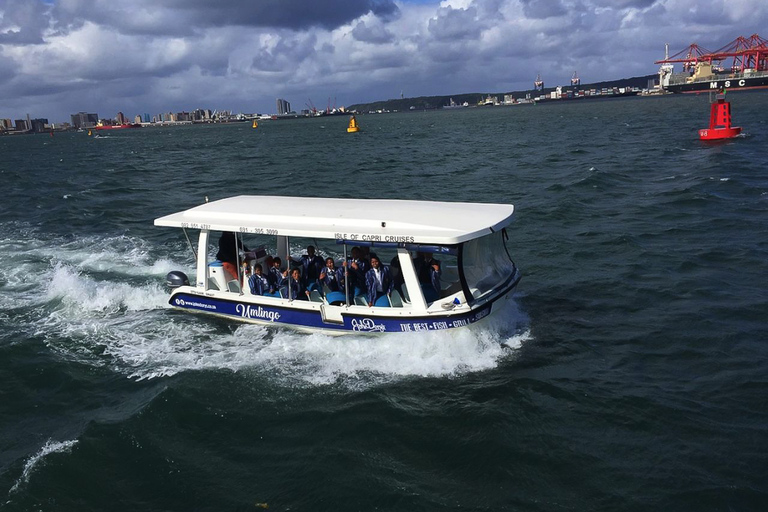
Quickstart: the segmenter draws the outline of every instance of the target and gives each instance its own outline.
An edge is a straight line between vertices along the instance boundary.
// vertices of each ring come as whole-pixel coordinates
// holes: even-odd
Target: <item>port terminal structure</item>
[[[676,93],[696,93],[704,91],[716,91],[721,89],[738,90],[761,88],[768,88],[768,41],[756,34],[749,37],[740,36],[724,46],[714,51],[710,51],[700,45],[693,43],[669,57],[668,45],[665,45],[665,58],[654,62],[661,65],[659,72],[659,84],[666,91]],[[675,64],[682,64],[682,73],[675,73]]]

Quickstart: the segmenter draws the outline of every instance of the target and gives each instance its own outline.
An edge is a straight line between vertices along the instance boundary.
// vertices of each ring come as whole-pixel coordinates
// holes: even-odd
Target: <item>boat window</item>
[[[497,287],[508,281],[514,275],[516,268],[514,262],[510,259],[504,243],[504,233],[501,231],[466,243],[462,246],[462,264],[464,277],[472,297],[476,300],[488,295]]]
[[[426,250],[411,252],[411,258],[422,293],[427,304],[456,293],[462,291],[459,273],[457,252],[451,248],[451,253],[438,251],[434,252]],[[440,270],[439,274],[432,273],[432,266],[426,263],[433,260],[438,263]],[[431,247],[423,246],[424,250]]]

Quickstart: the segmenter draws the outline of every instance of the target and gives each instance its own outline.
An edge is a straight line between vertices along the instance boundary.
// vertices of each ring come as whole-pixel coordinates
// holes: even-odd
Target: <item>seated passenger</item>
[[[250,250],[245,247],[240,239],[236,237],[234,232],[230,232],[224,231],[218,241],[219,249],[216,255],[216,259],[222,262],[222,265],[225,271],[225,276],[230,280],[234,280],[238,279],[238,268],[239,250],[246,251]]]
[[[336,268],[333,258],[330,257],[325,260],[325,266],[319,275],[319,279],[320,283],[328,287],[329,291],[343,291],[343,286],[344,280],[343,269],[339,268]]]
[[[256,264],[254,268],[254,273],[249,279],[249,286],[253,295],[270,295],[275,291],[270,286],[268,279],[262,273],[263,269],[261,264]]]
[[[367,297],[369,307],[373,306],[381,296],[390,294],[393,288],[393,281],[390,269],[386,266],[381,264],[380,260],[376,254],[370,254],[371,269],[366,273]]]
[[[405,296],[404,295],[402,288],[404,284],[404,278],[399,260],[399,256],[396,255],[391,261],[390,265],[390,269],[393,278],[394,288],[401,296]]]
[[[270,270],[273,266],[274,259],[273,257],[268,255],[265,259],[263,268],[265,269],[264,273],[268,274]]]
[[[278,256],[272,259],[272,266],[268,269],[268,273],[267,277],[270,287],[273,291],[273,293],[278,290],[282,286],[284,278],[281,269],[281,260]]]
[[[324,264],[323,259],[319,256],[315,254],[315,247],[310,244],[307,248],[307,254],[303,255],[297,263],[301,264],[302,268],[302,276],[304,285],[307,290],[317,289],[319,276],[323,268]]]
[[[431,253],[425,252],[418,252],[416,257],[413,261],[414,269],[420,284],[425,293],[425,298],[427,302],[431,302],[439,298],[441,289],[440,278],[442,274],[439,261],[433,258]]]
[[[284,271],[283,275],[285,280],[283,284],[287,287],[286,295],[288,299],[303,300],[309,300],[309,293],[304,286],[299,268],[293,268],[290,272],[290,277],[288,277],[288,271]]]
[[[345,278],[349,280],[349,292],[352,297],[363,294],[366,287],[366,272],[368,268],[366,261],[362,257],[362,253],[359,247],[353,247],[350,256],[342,265],[347,267],[344,274]]]

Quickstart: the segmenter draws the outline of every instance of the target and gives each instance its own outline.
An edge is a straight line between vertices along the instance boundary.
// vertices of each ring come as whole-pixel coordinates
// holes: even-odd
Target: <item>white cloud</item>
[[[768,4],[760,0],[716,0],[705,5],[696,0],[453,0],[431,3],[384,0],[220,0],[135,0],[129,5],[111,0],[57,0],[52,4],[38,0],[0,0],[0,118],[27,114],[66,121],[70,113],[87,109],[108,117],[120,110],[130,115],[201,107],[272,112],[275,96],[285,97],[300,109],[309,97],[324,106],[329,96],[344,104],[396,97],[402,89],[409,96],[529,89],[538,71],[549,85],[566,83],[575,69],[585,82],[655,73],[654,61],[662,56],[664,42],[675,51],[694,41],[714,51],[739,35],[749,36],[767,26]]]

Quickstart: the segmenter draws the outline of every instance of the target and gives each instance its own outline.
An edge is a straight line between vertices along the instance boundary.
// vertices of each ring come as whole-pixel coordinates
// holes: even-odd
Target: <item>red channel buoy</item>
[[[741,133],[742,127],[731,127],[731,115],[730,102],[725,102],[725,94],[717,94],[717,101],[711,104],[709,129],[699,129],[699,135],[701,140],[715,140],[731,138],[735,137]]]

